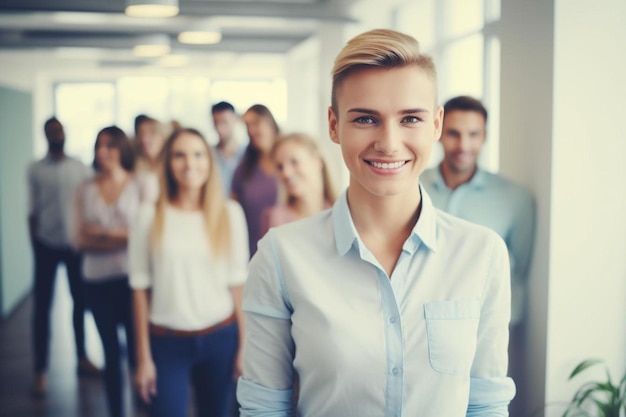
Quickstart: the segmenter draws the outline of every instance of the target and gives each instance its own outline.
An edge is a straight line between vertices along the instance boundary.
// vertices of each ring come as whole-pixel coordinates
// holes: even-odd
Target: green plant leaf
[[[575,369],[573,370],[568,379],[569,380],[570,380],[575,376],[585,370],[597,364],[605,362],[602,359],[594,358],[590,359],[588,359],[584,361],[577,365]]]

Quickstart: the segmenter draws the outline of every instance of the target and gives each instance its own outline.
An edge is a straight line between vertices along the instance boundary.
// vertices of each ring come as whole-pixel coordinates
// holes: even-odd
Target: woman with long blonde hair
[[[239,340],[242,336],[241,307],[242,290],[247,274],[247,231],[242,209],[236,202],[224,199],[213,153],[203,136],[195,129],[182,129],[173,133],[164,145],[159,197],[156,204],[142,206],[131,233],[130,246],[131,271],[130,280],[134,293],[138,368],[134,379],[140,395],[150,406],[150,416],[185,416],[187,412],[190,379],[194,387],[198,415],[229,416],[233,402],[234,382],[240,371],[241,353]]]
[[[264,232],[273,227],[310,216],[331,207],[336,198],[336,192],[329,173],[327,165],[316,141],[311,137],[302,133],[293,133],[280,138],[272,148],[271,155],[279,179],[281,183],[284,201],[266,210],[263,215],[263,228]]]

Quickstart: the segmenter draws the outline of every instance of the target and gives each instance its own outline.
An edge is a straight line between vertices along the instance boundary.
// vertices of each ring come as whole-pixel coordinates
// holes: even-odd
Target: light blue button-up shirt
[[[293,415],[294,378],[297,373],[299,392],[297,416],[351,417],[416,417],[508,416],[507,407],[515,392],[513,380],[506,377],[510,291],[508,255],[503,241],[492,231],[449,215],[434,208],[427,194],[422,189],[422,209],[414,230],[406,242],[390,278],[359,237],[351,217],[345,192],[332,208],[315,216],[270,230],[260,242],[258,251],[251,261],[243,305],[246,316],[243,375],[237,384],[242,417],[261,416],[284,417]]]
[[[532,195],[524,188],[501,176],[487,172],[479,168],[469,181],[452,190],[447,187],[438,166],[425,171],[419,179],[431,197],[435,207],[461,218],[490,228],[500,235],[507,245],[511,267],[512,311],[511,324],[521,323],[525,312],[525,302],[526,284],[534,239],[535,208]]]
[[[229,197],[231,193],[232,180],[234,172],[241,160],[245,152],[245,146],[240,146],[234,155],[227,159],[223,155],[217,148],[213,148],[218,167],[219,167],[220,177],[222,184],[222,189],[226,197]]]

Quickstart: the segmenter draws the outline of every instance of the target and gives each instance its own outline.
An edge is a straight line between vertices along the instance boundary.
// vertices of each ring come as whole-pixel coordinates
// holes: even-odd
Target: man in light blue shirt
[[[487,111],[480,101],[465,95],[449,100],[444,106],[444,117],[442,133],[440,141],[444,151],[444,159],[438,166],[425,171],[420,179],[436,207],[463,219],[491,228],[503,238],[508,248],[511,267],[512,311],[511,324],[515,325],[523,321],[524,313],[526,279],[528,273],[534,237],[534,204],[532,196],[526,189],[499,175],[490,173],[480,168],[477,163],[478,156],[486,138]]]
[[[441,131],[443,109],[436,106],[436,72],[431,58],[420,53],[416,39],[396,31],[379,29],[356,36],[341,50],[333,69],[332,105],[328,111],[330,139],[339,145],[350,174],[349,187],[329,211],[270,230],[262,239],[249,267],[250,272],[242,306],[246,314],[243,375],[239,380],[238,393],[242,416],[297,416],[384,417],[423,417],[508,416],[507,406],[516,391],[512,380],[506,377],[510,292],[509,263],[505,244],[495,232],[437,210],[418,182]]]
[[[223,191],[225,196],[230,196],[231,192],[231,186],[233,174],[241,159],[245,151],[245,147],[240,145],[237,141],[235,133],[235,129],[238,119],[238,117],[232,104],[222,101],[213,105],[211,110],[214,127],[218,135],[218,142],[214,149],[217,163],[219,168]]]

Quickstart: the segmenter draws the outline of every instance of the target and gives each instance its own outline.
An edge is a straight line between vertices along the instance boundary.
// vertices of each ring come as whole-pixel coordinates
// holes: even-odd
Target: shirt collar
[[[420,190],[422,199],[420,216],[409,238],[402,248],[412,253],[416,250],[420,242],[434,252],[436,251],[436,210],[429,196],[423,187],[420,184]],[[352,219],[348,205],[347,198],[347,189],[339,197],[336,201],[332,209],[332,214],[336,247],[340,256],[344,256],[348,252],[355,242],[360,242],[360,238]]]

